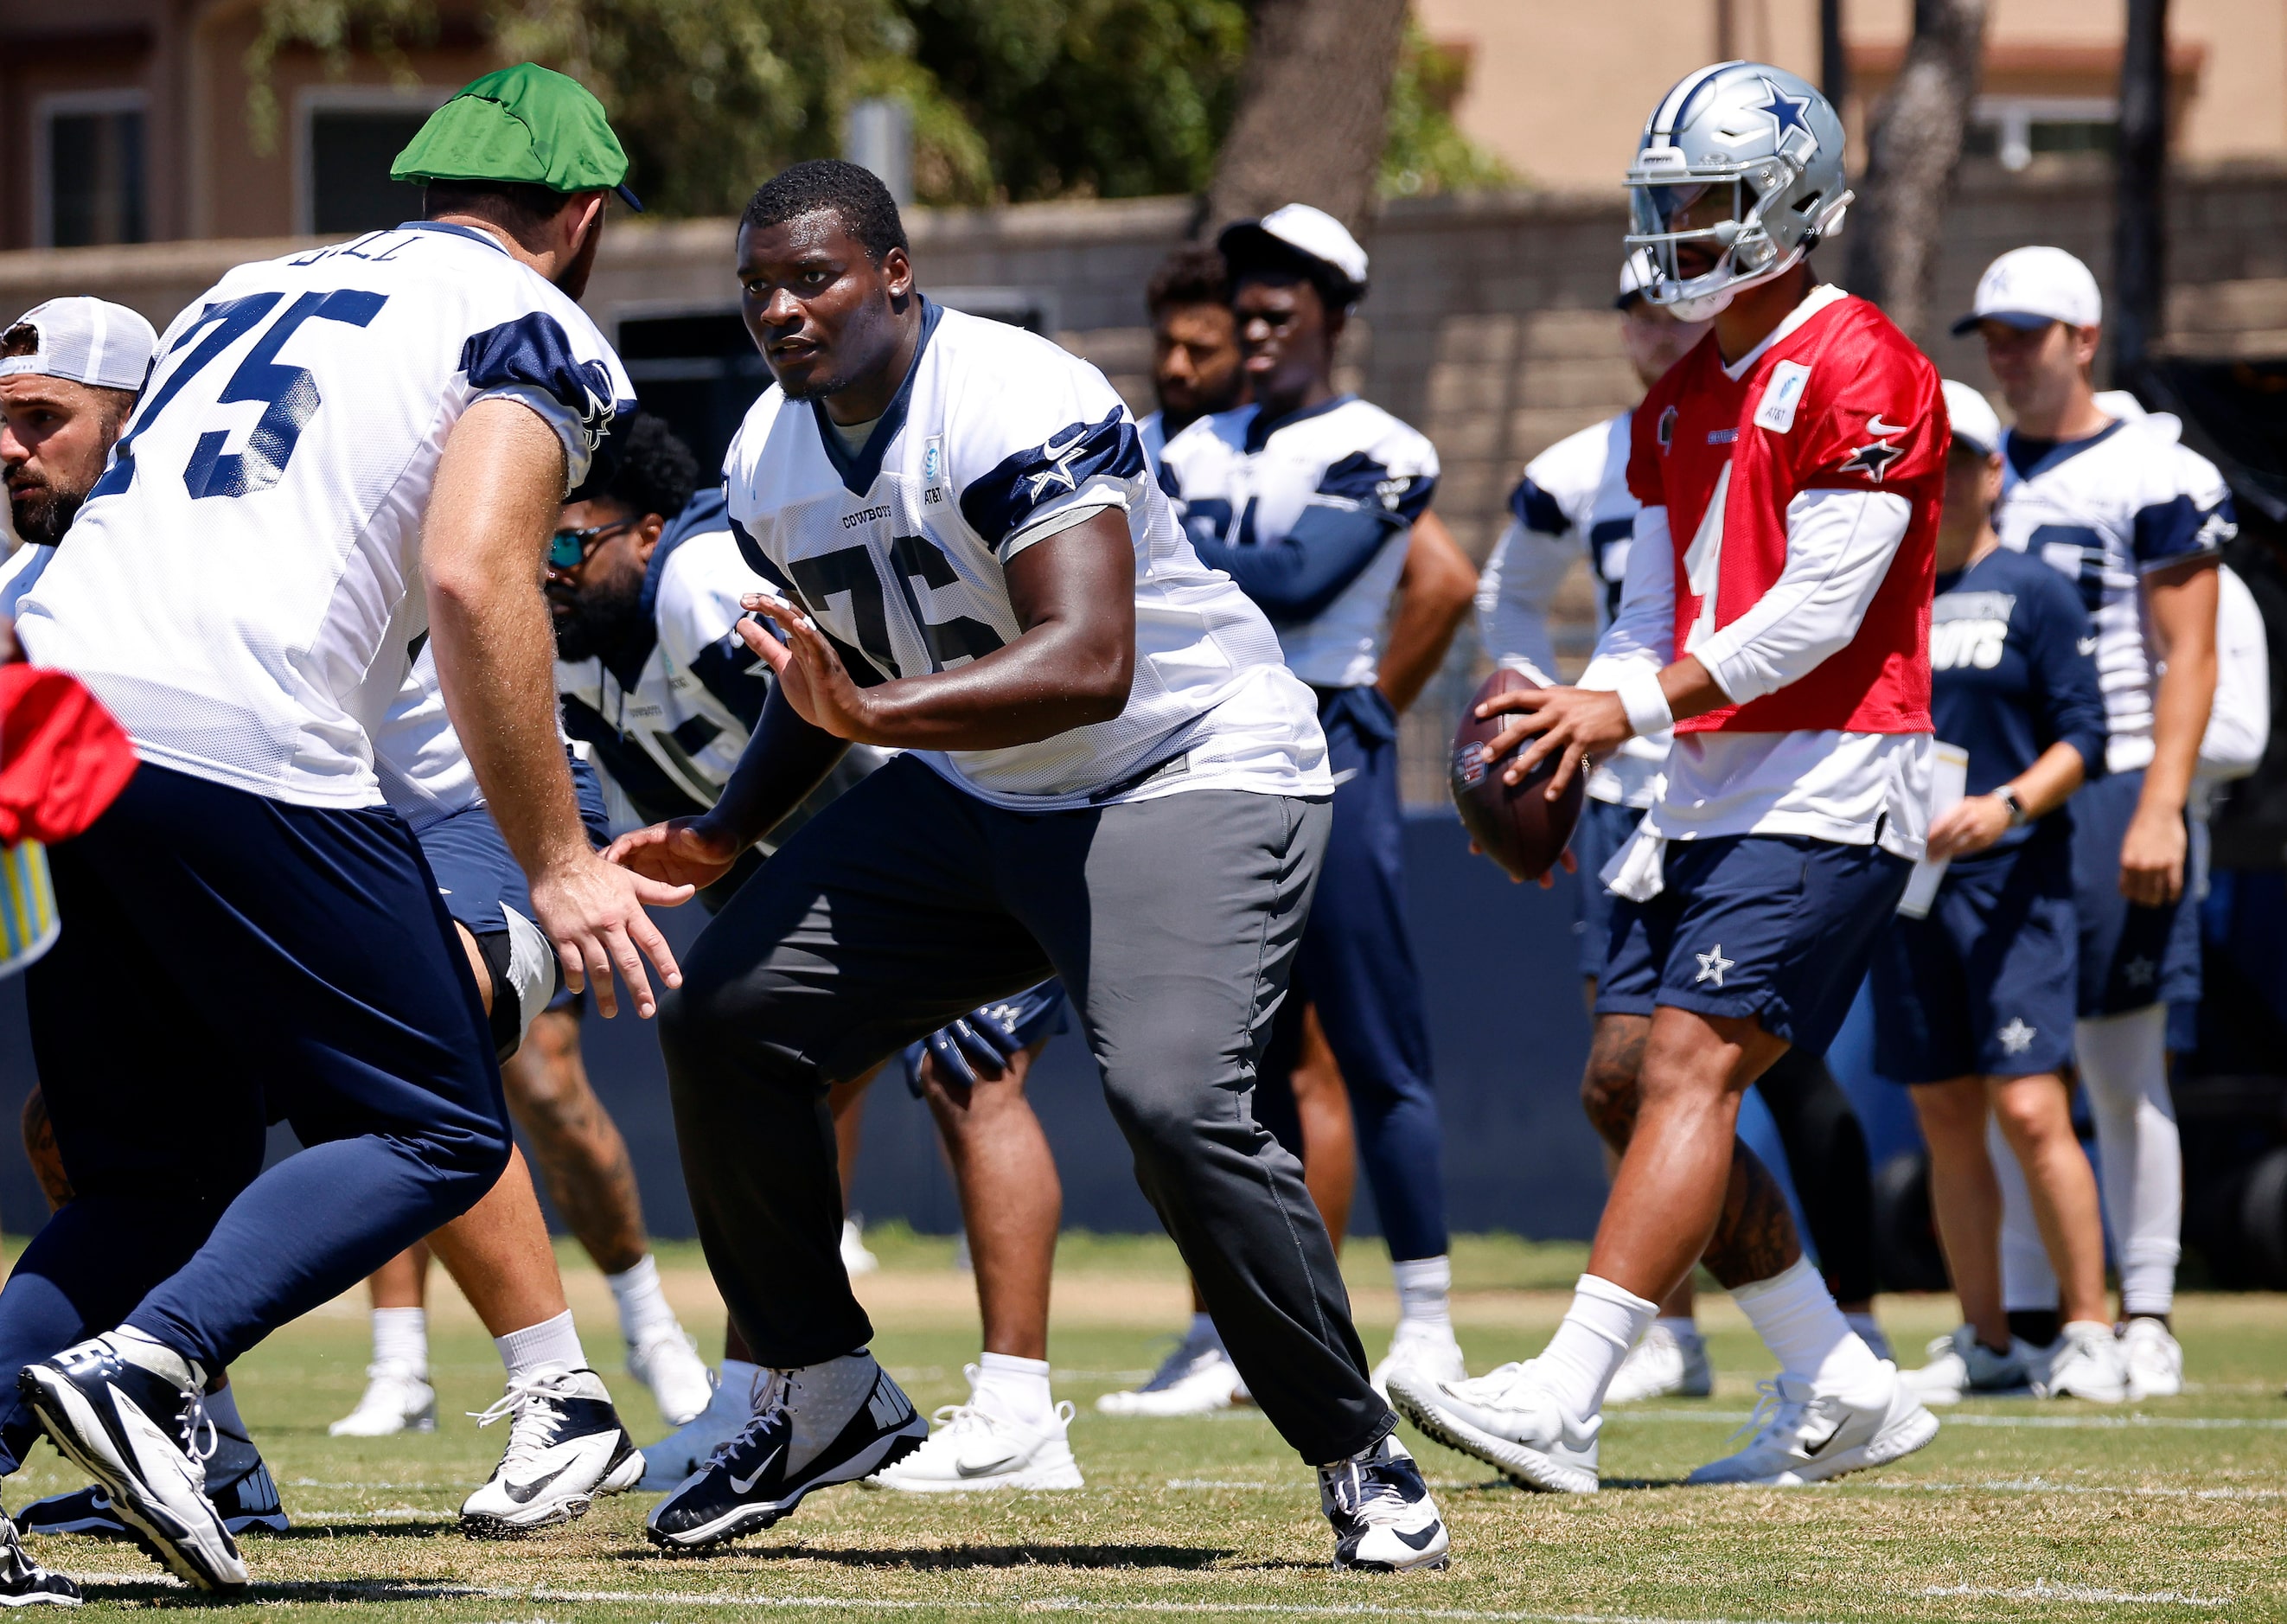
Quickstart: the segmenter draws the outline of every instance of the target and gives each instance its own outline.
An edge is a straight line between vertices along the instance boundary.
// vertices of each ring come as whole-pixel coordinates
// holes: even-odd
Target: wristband
[[[1633,732],[1639,737],[1649,737],[1669,730],[1674,725],[1672,711],[1661,687],[1658,672],[1639,668],[1627,672],[1618,680],[1614,692],[1621,702]]]

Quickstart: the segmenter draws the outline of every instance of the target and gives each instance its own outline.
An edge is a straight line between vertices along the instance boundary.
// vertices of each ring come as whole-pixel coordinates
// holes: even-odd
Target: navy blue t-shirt
[[[2069,581],[2039,558],[2000,546],[1964,571],[1936,577],[1930,644],[1935,737],[1968,752],[1967,794],[1985,794],[2014,778],[2060,740],[2077,749],[2091,780],[2103,772],[2106,720],[2085,611]],[[2033,824],[2006,832],[1984,856],[2010,852],[2033,839],[2062,839],[2069,834],[2069,812],[2062,808]]]

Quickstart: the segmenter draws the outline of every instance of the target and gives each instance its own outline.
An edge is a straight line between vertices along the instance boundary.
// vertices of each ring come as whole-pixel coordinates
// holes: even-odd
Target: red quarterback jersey
[[[1628,487],[1642,504],[1666,507],[1674,552],[1676,657],[1751,609],[1777,581],[1787,559],[1789,503],[1808,490],[1884,491],[1903,497],[1911,510],[1907,533],[1852,641],[1801,681],[1741,706],[1729,706],[1676,724],[1678,733],[1832,731],[1899,733],[1931,732],[1928,646],[1936,535],[1951,433],[1936,368],[1873,304],[1846,295],[1832,299],[1770,345],[1737,380],[1728,376],[1712,333],[1654,385],[1633,420]]]

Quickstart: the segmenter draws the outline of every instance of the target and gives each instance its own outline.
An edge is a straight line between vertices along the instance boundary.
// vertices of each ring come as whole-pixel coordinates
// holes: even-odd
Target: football
[[[1553,756],[1540,764],[1523,782],[1510,787],[1499,774],[1514,755],[1497,763],[1485,763],[1482,751],[1509,720],[1505,714],[1479,719],[1476,706],[1499,693],[1540,686],[1523,673],[1503,667],[1493,671],[1477,691],[1456,729],[1451,761],[1451,789],[1462,822],[1477,846],[1515,880],[1536,880],[1558,862],[1578,820],[1585,793],[1586,768],[1576,772],[1562,795],[1552,802],[1544,792],[1559,758]]]

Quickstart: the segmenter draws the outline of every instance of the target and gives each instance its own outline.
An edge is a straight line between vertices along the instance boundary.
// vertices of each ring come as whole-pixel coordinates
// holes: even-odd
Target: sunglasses
[[[609,524],[574,529],[558,529],[551,537],[547,561],[551,569],[569,572],[582,566],[598,544],[613,534],[634,527],[641,521],[632,519]]]

